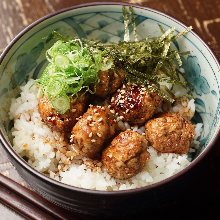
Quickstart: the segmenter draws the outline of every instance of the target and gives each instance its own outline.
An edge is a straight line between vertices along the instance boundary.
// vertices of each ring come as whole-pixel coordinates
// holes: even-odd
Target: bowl
[[[165,187],[170,184],[175,185],[177,179],[183,176],[195,167],[198,162],[203,160],[213,146],[219,134],[220,118],[220,67],[218,61],[208,46],[195,32],[191,31],[185,36],[175,42],[175,47],[180,51],[190,51],[190,54],[183,58],[183,67],[185,70],[185,77],[193,89],[193,94],[195,98],[196,108],[195,121],[204,123],[204,128],[200,140],[200,146],[194,159],[190,165],[177,174],[157,183],[148,186],[130,190],[108,192],[104,191],[88,190],[67,185],[51,179],[35,170],[24,161],[13,149],[11,142],[11,135],[10,130],[13,125],[9,118],[8,114],[12,97],[18,97],[19,91],[18,87],[24,83],[30,78],[36,79],[46,65],[45,52],[54,42],[51,34],[54,30],[69,36],[77,35],[78,37],[99,40],[104,42],[111,41],[118,41],[123,40],[124,29],[122,11],[122,3],[95,3],[81,5],[63,10],[47,16],[33,23],[16,36],[14,40],[10,43],[1,56],[0,61],[0,72],[1,134],[0,139],[4,149],[20,174],[29,184],[33,189],[49,200],[67,209],[82,213],[93,214],[113,214],[135,212],[144,208],[156,206],[158,201],[169,194]],[[136,18],[137,30],[140,38],[144,38],[147,36],[158,36],[161,32],[159,26],[160,25],[165,29],[172,27],[176,27],[176,33],[183,31],[186,27],[183,23],[167,15],[152,9],[133,5]]]

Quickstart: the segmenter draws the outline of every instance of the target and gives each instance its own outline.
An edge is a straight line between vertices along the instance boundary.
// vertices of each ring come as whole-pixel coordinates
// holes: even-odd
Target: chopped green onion
[[[68,67],[70,63],[69,59],[65,56],[64,55],[60,55],[60,54],[56,56],[55,57],[54,64],[58,67],[65,69],[68,68]]]
[[[157,93],[166,99],[172,102],[174,99],[172,92],[165,86],[160,86],[160,82],[164,80],[169,83],[185,86],[187,84],[179,76],[178,66],[182,65],[181,57],[186,53],[181,53],[175,50],[171,47],[173,41],[190,31],[191,27],[175,35],[175,28],[165,29],[159,25],[162,35],[157,37],[147,37],[143,40],[137,41],[135,20],[133,8],[129,7],[129,12],[124,6],[123,9],[125,33],[123,42],[105,44],[100,42],[78,38],[67,40],[58,33],[59,39],[46,53],[46,57],[49,62],[38,82],[41,87],[42,94],[47,96],[56,110],[63,115],[70,107],[70,96],[77,97],[79,92],[85,93],[86,92],[94,93],[96,86],[99,81],[99,71],[118,68],[118,66],[126,71],[126,82],[141,83],[149,90]],[[129,25],[133,27],[134,41],[130,41]]]
[[[57,112],[61,114],[63,114],[67,112],[70,108],[70,98],[68,96],[64,95],[65,96],[62,96],[55,98],[51,100],[52,105]]]

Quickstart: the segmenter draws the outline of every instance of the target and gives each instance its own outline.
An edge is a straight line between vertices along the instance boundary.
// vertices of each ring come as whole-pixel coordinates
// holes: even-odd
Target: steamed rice
[[[34,80],[30,80],[26,85],[21,87],[21,95],[17,99],[13,99],[9,113],[10,119],[14,120],[14,126],[12,130],[13,140],[13,145],[15,150],[19,155],[28,159],[28,163],[40,172],[43,172],[53,178],[64,183],[75,186],[89,189],[104,190],[124,190],[149,185],[169,177],[180,171],[190,164],[191,159],[187,154],[183,155],[168,153],[159,153],[151,147],[148,147],[148,151],[151,155],[150,159],[142,171],[135,176],[127,180],[117,180],[113,178],[106,172],[100,169],[92,170],[84,164],[77,164],[65,165],[61,164],[67,159],[62,153],[58,154],[65,145],[64,138],[59,132],[53,131],[46,125],[42,121],[41,117],[38,111],[38,102],[37,98],[38,90]],[[195,111],[195,106],[194,101],[192,98],[188,103],[184,104],[179,103],[173,107],[172,112],[182,111],[188,114],[193,115]],[[201,133],[202,128],[202,124],[196,124],[195,133],[196,133],[194,142],[190,152],[194,152],[198,148],[199,144],[198,139]],[[140,133],[144,133],[144,127],[140,127],[136,126],[132,127],[126,122],[118,121],[121,130],[131,129]],[[58,166],[58,173],[56,170]]]

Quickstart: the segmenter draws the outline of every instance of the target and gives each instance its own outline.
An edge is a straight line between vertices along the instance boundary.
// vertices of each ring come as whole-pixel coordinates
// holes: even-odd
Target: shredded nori
[[[175,35],[175,28],[171,28],[165,31],[161,25],[159,27],[163,35],[156,37],[150,37],[137,41],[137,35],[133,8],[130,6],[128,11],[124,6],[123,11],[125,31],[124,41],[117,43],[111,43],[105,44],[101,42],[97,41],[76,38],[71,40],[67,40],[60,34],[56,34],[60,40],[55,43],[47,52],[47,58],[49,63],[38,82],[41,86],[43,92],[52,100],[62,97],[77,95],[81,90],[86,88],[87,91],[93,93],[91,86],[94,88],[99,81],[98,73],[100,70],[115,69],[119,67],[126,70],[126,77],[125,81],[144,85],[150,92],[156,92],[168,101],[173,102],[175,98],[171,91],[165,86],[160,86],[160,82],[167,81],[165,82],[186,86],[186,82],[181,80],[179,68],[182,64],[180,56],[186,54],[187,52],[180,53],[171,46],[172,42],[192,29],[190,27]],[[128,28],[130,23],[133,29],[134,41],[130,41],[129,29]],[[56,108],[63,114],[69,108],[61,110]],[[50,90],[56,88],[56,92]]]

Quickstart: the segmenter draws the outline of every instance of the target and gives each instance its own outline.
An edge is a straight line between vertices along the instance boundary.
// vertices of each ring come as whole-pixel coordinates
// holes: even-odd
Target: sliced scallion
[[[67,112],[70,108],[70,98],[68,96],[64,95],[63,96],[57,97],[51,100],[52,105],[56,110],[58,113],[63,114]]]

